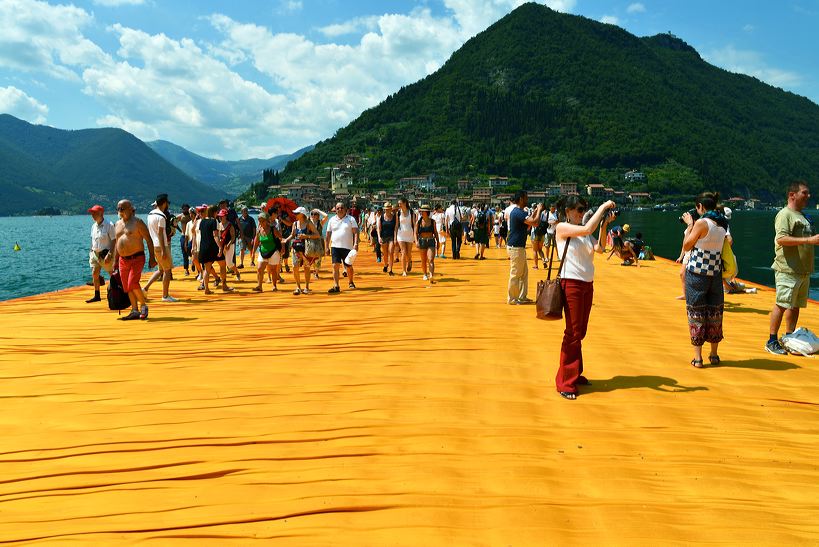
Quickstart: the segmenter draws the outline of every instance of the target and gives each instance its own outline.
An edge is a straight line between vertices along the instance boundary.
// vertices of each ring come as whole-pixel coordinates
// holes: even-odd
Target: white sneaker
[[[429,279],[428,275],[425,274],[423,277],[423,281],[424,279],[425,281]]]
[[[407,272],[403,272],[402,275],[403,277],[407,277],[408,273],[407,275]]]
[[[162,299],[163,302],[174,303],[179,301],[175,298],[169,295],[170,296],[164,297]]]

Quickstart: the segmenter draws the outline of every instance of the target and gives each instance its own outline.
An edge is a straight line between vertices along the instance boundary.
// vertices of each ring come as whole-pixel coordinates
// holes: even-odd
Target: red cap
[[[225,209],[221,209],[217,214],[216,216],[219,217],[225,217],[228,215],[228,211]]]
[[[104,208],[100,205],[95,205],[93,206],[86,211],[89,213],[93,213],[97,212],[102,213],[104,212]]]

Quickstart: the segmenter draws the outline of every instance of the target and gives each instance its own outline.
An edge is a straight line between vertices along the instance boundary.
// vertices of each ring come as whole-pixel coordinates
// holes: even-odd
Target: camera
[[[620,211],[619,208],[614,208],[609,210],[609,215],[611,218],[615,218],[619,216],[620,215]]]
[[[700,215],[696,210],[695,208],[687,211],[687,212],[691,215],[692,221],[696,222],[699,219]],[[685,220],[684,220],[682,214],[678,219],[682,224],[686,224]]]

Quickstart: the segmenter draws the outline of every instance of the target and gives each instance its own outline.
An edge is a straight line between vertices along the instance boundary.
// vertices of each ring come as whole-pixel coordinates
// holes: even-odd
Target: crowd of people
[[[566,399],[576,399],[579,386],[589,383],[583,368],[582,342],[585,338],[593,299],[594,255],[610,249],[624,264],[637,266],[646,249],[641,232],[628,239],[630,225],[608,227],[618,217],[615,202],[607,201],[593,211],[580,195],[563,196],[555,203],[529,206],[527,191],[517,191],[502,212],[480,203],[470,208],[454,200],[447,208],[422,205],[414,210],[406,199],[362,211],[338,202],[329,213],[318,209],[268,207],[254,219],[245,206],[238,214],[226,199],[216,205],[182,206],[180,215],[171,215],[168,195],[159,194],[145,222],[138,217],[129,199],[117,203],[118,223],[105,220],[103,207],[96,205],[87,210],[93,218],[89,259],[95,295],[86,302],[100,302],[101,271],[117,272],[132,309],[122,320],[148,319],[147,293],[155,282],[162,281],[162,302],[177,302],[170,292],[173,269],[171,240],[178,231],[185,275],[195,275],[203,294],[212,294],[211,287],[233,293],[228,276],[239,281],[247,258],[257,274],[253,292],[263,292],[266,281],[275,292],[292,268],[295,285],[292,295],[310,295],[310,281],[319,278],[323,259],[329,256],[332,266],[332,285],[327,293],[340,293],[341,278],[346,278],[348,289],[355,289],[355,261],[363,234],[384,274],[393,277],[396,264],[405,278],[413,270],[416,247],[424,281],[435,282],[435,260],[446,256],[447,245],[453,260],[460,260],[465,243],[474,245],[474,260],[482,260],[493,236],[496,248],[506,246],[510,268],[506,302],[512,306],[533,303],[529,296],[527,241],[531,241],[533,268],[552,268],[558,260],[565,321],[556,382],[557,392]],[[722,277],[724,245],[731,245],[730,210],[721,206],[717,193],[706,192],[697,197],[695,209],[680,217],[686,226],[679,260],[695,368],[704,367],[703,346],[710,343],[709,365],[719,365],[718,347],[723,338],[724,291],[738,281]],[[808,184],[800,180],[788,186],[787,203],[775,219],[775,259],[776,303],[770,315],[770,337],[764,348],[772,354],[787,354],[777,335],[784,318],[787,335],[795,331],[800,309],[806,307],[810,277],[813,270],[813,248],[819,241],[802,211],[810,198]],[[141,277],[146,262],[155,270],[143,287]]]

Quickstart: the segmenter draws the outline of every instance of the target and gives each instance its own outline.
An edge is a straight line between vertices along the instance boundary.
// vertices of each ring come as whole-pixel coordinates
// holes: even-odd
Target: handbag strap
[[[553,260],[556,247],[556,243],[557,242],[553,241],[550,244],[550,251],[549,264],[547,276],[547,280],[551,280],[551,276]]]
[[[563,253],[561,259],[561,263],[559,268],[557,272],[556,279],[560,279],[560,274],[562,270],[565,263],[567,252],[571,238],[567,238]],[[555,248],[556,246],[556,241],[555,243]]]

